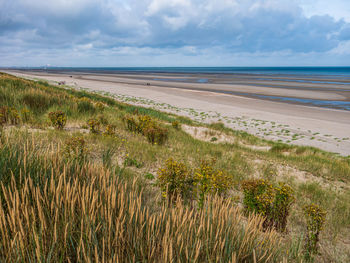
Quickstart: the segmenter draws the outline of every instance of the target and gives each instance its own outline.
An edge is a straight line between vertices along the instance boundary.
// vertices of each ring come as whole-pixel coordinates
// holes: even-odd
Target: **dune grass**
[[[204,210],[196,210],[185,206],[180,202],[174,206],[163,203],[152,207],[147,200],[153,196],[145,189],[143,179],[132,173],[117,174],[99,164],[87,161],[79,163],[62,158],[59,150],[62,146],[54,143],[50,144],[26,133],[12,132],[5,136],[0,155],[2,172],[0,199],[0,260],[7,262],[59,262],[63,261],[80,262],[104,261],[113,262],[154,262],[158,260],[165,262],[186,262],[190,260],[194,262],[231,262],[276,260],[281,254],[279,247],[280,238],[275,231],[262,232],[262,218],[258,216],[244,218],[238,208],[233,205],[229,199],[225,200],[215,196],[207,199]]]
[[[317,203],[327,211],[325,227],[320,236],[320,249],[314,260],[318,262],[346,262],[350,260],[350,253],[348,229],[350,225],[350,200],[349,189],[350,159],[309,147],[290,146],[263,140],[243,132],[233,131],[220,124],[203,125],[186,118],[149,109],[126,104],[97,94],[53,86],[43,82],[34,82],[0,74],[0,107],[5,106],[16,109],[19,113],[21,122],[17,125],[3,124],[0,151],[0,199],[0,261],[11,262],[60,262],[64,261],[77,262],[190,262],[301,262],[304,258],[303,248],[306,223],[302,209],[305,204]],[[182,162],[191,168],[198,167],[203,160],[216,159],[216,168],[224,170],[231,178],[232,186],[227,197],[209,195],[202,209],[179,202],[170,206],[161,198],[161,190],[156,184],[156,173],[169,157]],[[294,189],[296,200],[291,209],[286,231],[283,235],[272,230],[263,231],[263,217],[243,213],[241,181],[253,178],[264,178],[274,183],[286,182]],[[122,119],[130,115],[148,115],[168,131],[168,138],[164,145],[152,144],[142,134],[130,132]],[[199,140],[170,124],[175,120],[182,124],[209,128],[233,138],[234,143],[218,143]],[[75,158],[65,152],[71,137],[84,139],[84,158]],[[63,111],[67,117],[66,127],[60,130],[50,126],[49,112]],[[99,133],[90,133],[87,124],[90,118],[104,123]],[[272,148],[267,151],[256,150],[250,145],[268,145]],[[115,135],[103,132],[107,124],[115,126]]]

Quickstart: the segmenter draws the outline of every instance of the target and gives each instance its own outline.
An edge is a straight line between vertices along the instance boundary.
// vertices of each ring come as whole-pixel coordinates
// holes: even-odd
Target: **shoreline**
[[[150,107],[171,112],[205,122],[222,121],[226,126],[237,130],[241,130],[265,139],[300,145],[312,146],[343,155],[350,155],[350,133],[350,111],[305,106],[233,95],[201,90],[195,85],[191,83],[179,83],[183,85],[191,85],[190,89],[174,87],[168,87],[169,83],[162,81],[157,81],[157,85],[146,86],[143,79],[136,79],[126,75],[122,76],[125,83],[121,83],[120,73],[116,76],[107,76],[96,74],[84,74],[84,78],[77,74],[71,77],[71,74],[34,73],[8,70],[4,72],[22,77],[44,79],[56,83],[60,81],[65,81],[67,86],[86,89],[104,94],[129,103]],[[219,84],[206,84],[215,90],[233,87],[223,87]],[[315,96],[314,92],[306,94],[310,96]],[[255,86],[255,90],[260,88]]]
[[[220,74],[186,73],[186,75],[175,73],[157,74],[153,72],[127,73],[118,72],[114,73],[107,73],[103,71],[99,73],[85,71],[79,72],[68,71],[66,72],[62,71],[24,70],[19,72],[37,75],[54,76],[60,75],[65,76],[69,75],[75,78],[111,82],[121,84],[130,84],[143,86],[147,83],[153,86],[172,88],[187,89],[229,94],[266,100],[301,105],[310,105],[315,107],[334,108],[350,111],[350,79],[344,78],[339,83],[337,79],[328,79],[333,76],[324,76],[326,81],[319,83],[320,79],[314,77],[311,81],[306,76],[300,75],[284,77],[267,75],[257,78],[243,74],[238,75]]]

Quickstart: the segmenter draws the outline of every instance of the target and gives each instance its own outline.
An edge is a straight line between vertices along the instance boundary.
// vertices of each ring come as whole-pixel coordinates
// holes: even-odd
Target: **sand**
[[[300,145],[313,146],[328,151],[345,155],[350,155],[350,111],[324,108],[258,99],[250,96],[255,94],[281,96],[290,96],[298,98],[324,99],[349,101],[349,93],[346,89],[347,85],[330,85],[313,83],[293,84],[282,82],[277,79],[272,81],[267,80],[259,82],[246,76],[236,79],[234,83],[228,84],[221,78],[210,76],[210,83],[194,83],[192,79],[206,77],[206,75],[194,76],[189,76],[186,82],[182,81],[170,82],[163,79],[179,78],[175,75],[153,74],[109,74],[87,73],[83,74],[74,72],[65,74],[54,73],[21,71],[15,70],[7,73],[32,79],[44,79],[54,83],[65,81],[66,85],[76,88],[81,88],[110,95],[119,100],[134,104],[151,107],[165,111],[187,116],[199,121],[206,122],[222,121],[226,126],[253,134],[266,139]],[[245,93],[240,97],[234,93]],[[265,86],[258,86],[261,82]],[[275,87],[279,85],[285,87]]]

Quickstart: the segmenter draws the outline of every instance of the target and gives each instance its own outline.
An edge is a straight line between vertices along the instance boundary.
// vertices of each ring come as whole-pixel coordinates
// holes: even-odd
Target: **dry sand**
[[[319,99],[346,100],[350,99],[347,92],[332,92],[332,86],[321,89],[314,89],[317,85],[312,84],[302,85],[311,89],[299,89],[266,87],[248,85],[217,83],[189,83],[161,81],[162,76],[155,74],[140,75],[120,74],[116,75],[91,73],[87,74],[70,73],[66,74],[36,72],[6,71],[10,74],[33,79],[44,79],[54,83],[65,81],[68,86],[104,93],[126,102],[155,108],[166,111],[188,116],[199,121],[207,122],[222,121],[226,126],[253,134],[263,138],[300,145],[313,146],[328,151],[338,153],[342,155],[350,155],[350,111],[323,108],[257,99],[245,96],[239,96],[225,93],[221,91],[229,91],[257,94]],[[147,81],[150,85],[146,85]]]

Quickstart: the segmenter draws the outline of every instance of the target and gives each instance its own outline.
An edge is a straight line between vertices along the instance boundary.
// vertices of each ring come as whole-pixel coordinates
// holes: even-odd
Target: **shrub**
[[[171,122],[173,128],[177,130],[180,130],[181,128],[181,123],[180,125],[179,121],[175,120],[173,122],[172,120],[172,124]]]
[[[0,121],[1,125],[3,125],[7,123],[9,124],[16,125],[19,123],[20,119],[20,117],[18,111],[14,108],[4,106],[0,108]]]
[[[154,122],[149,115],[138,115],[136,119],[133,115],[125,115],[123,119],[126,125],[128,130],[132,132],[137,132],[143,134],[145,129],[150,126],[153,126]]]
[[[126,125],[127,129],[132,132],[136,132],[137,130],[138,123],[137,122],[133,116],[131,115],[127,115],[123,117],[123,120]]]
[[[103,134],[103,135],[108,136],[114,136],[116,132],[115,133],[116,125],[111,124],[107,124],[109,125],[106,125],[105,130]]]
[[[194,181],[197,189],[199,207],[203,207],[204,202],[207,194],[217,194],[221,195],[225,194],[227,190],[231,187],[232,181],[230,177],[223,171],[214,169],[213,165],[215,165],[215,160],[210,161],[202,161],[199,168],[196,169],[194,173]]]
[[[91,133],[97,134],[100,133],[100,121],[96,119],[89,119],[87,123],[89,127]]]
[[[202,161],[200,167],[195,170],[194,173],[188,169],[185,165],[170,158],[166,162],[164,167],[158,170],[158,185],[161,188],[163,197],[168,196],[168,200],[174,200],[178,196],[179,196],[186,201],[188,200],[192,201],[193,197],[196,197],[199,207],[202,208],[208,194],[213,194],[224,195],[231,186],[232,184],[232,179],[223,171],[214,169],[215,160],[211,161]]]
[[[66,114],[64,112],[60,111],[49,112],[49,118],[52,124],[52,126],[56,128],[57,129],[63,129],[65,127],[67,120]]]
[[[185,200],[192,199],[193,185],[193,178],[191,173],[185,164],[176,161],[171,158],[166,161],[164,167],[159,169],[157,173],[158,176],[157,181],[158,186],[161,188],[163,198],[164,197],[168,197],[168,202],[174,202],[178,196]]]
[[[307,205],[303,208],[306,219],[307,225],[307,231],[305,241],[305,255],[307,259],[308,260],[312,258],[312,255],[318,252],[318,248],[319,236],[320,232],[323,228],[324,223],[325,221],[326,213],[322,208],[315,204],[310,204],[312,205]]]
[[[290,208],[294,200],[293,192],[291,188],[286,184],[282,183],[275,187],[273,186],[265,180],[261,179],[256,180],[247,180],[242,182],[242,187],[244,195],[243,203],[247,212],[251,212],[260,214],[265,217],[264,226],[265,229],[274,227],[281,232],[285,231]]]
[[[243,203],[247,212],[256,212],[266,217],[270,216],[271,212],[271,208],[274,198],[271,184],[263,179],[257,180],[247,180],[242,182],[241,186],[243,190],[244,196]]]
[[[88,153],[86,146],[86,142],[83,136],[73,136],[71,137],[65,141],[64,150],[64,156],[68,159],[81,162],[85,161]]]
[[[293,191],[292,188],[284,183],[279,183],[279,185],[278,186],[274,188],[275,192],[275,198],[273,208],[273,217],[275,222],[275,226],[277,230],[281,232],[285,232],[287,223],[287,216],[288,218],[290,208],[293,203],[295,199],[293,195]]]
[[[146,136],[146,137],[150,143],[155,144],[164,144],[168,137],[168,131],[167,129],[162,127],[148,115],[138,115],[136,119],[133,115],[128,115],[124,116],[123,120],[126,125],[127,129],[132,132],[136,132]]]
[[[145,130],[150,127],[155,126],[155,123],[150,116],[146,115],[139,115],[138,118],[137,128],[137,132],[142,133],[142,134],[145,133]]]
[[[149,142],[153,144],[157,144],[161,145],[164,144],[168,137],[168,130],[165,128],[160,127],[155,125],[147,127],[143,130],[143,133],[147,138]]]

